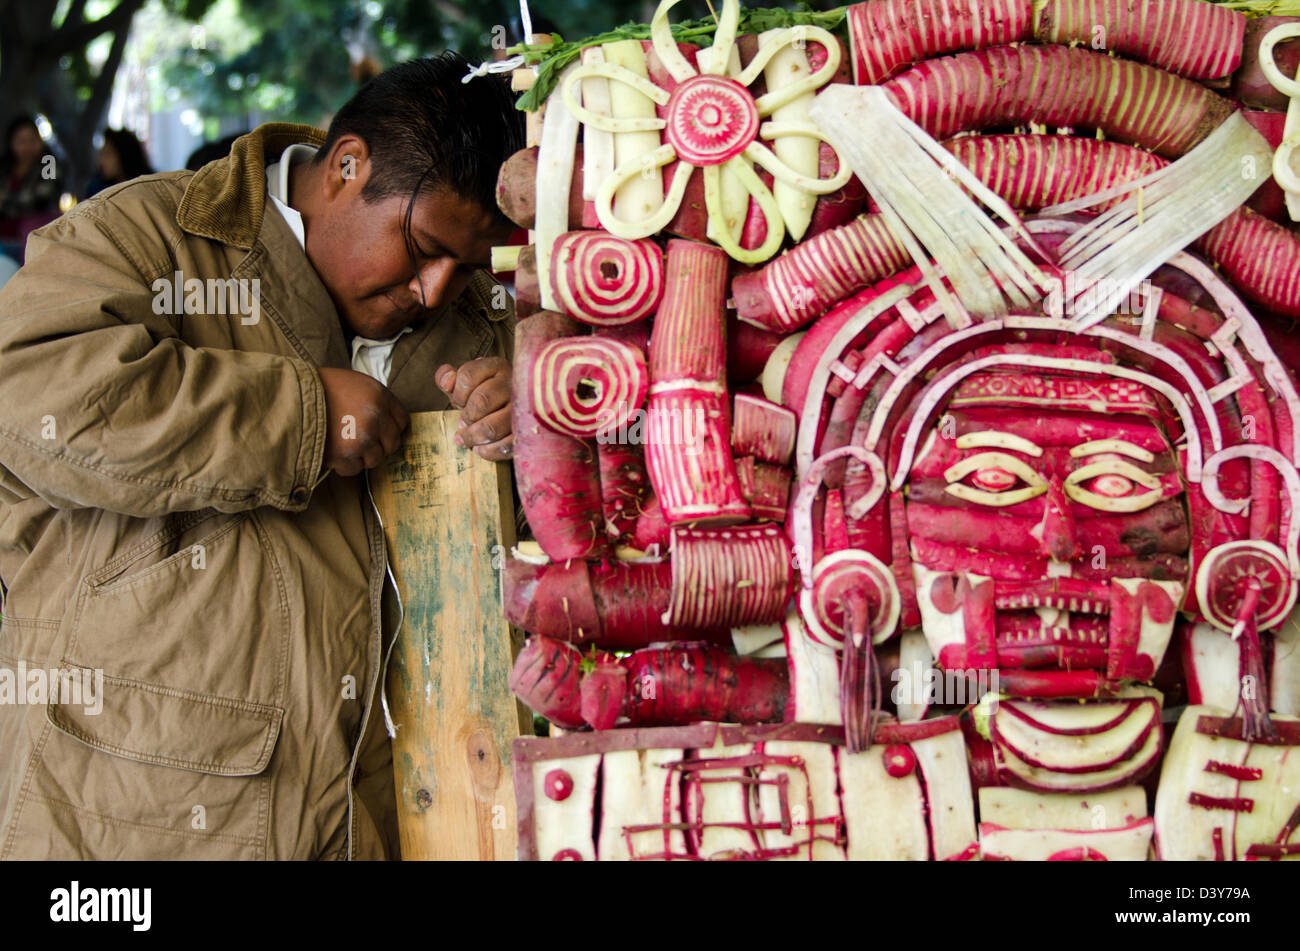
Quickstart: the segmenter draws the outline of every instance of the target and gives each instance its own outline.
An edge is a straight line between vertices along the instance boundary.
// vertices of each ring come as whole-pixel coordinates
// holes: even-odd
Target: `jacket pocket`
[[[98,672],[66,665],[58,669],[61,690],[45,704],[35,759],[3,846],[6,859],[264,859],[269,857],[273,779],[269,768],[284,712],[280,708],[246,702],[230,701],[105,676]]]
[[[167,695],[199,697],[215,704],[245,703],[273,707],[283,707],[289,631],[289,610],[282,571],[271,549],[261,518],[254,510],[233,515],[210,513],[177,521],[86,576],[80,588],[62,661],[69,666],[103,671],[106,683],[131,683]]]
[[[58,670],[60,684],[71,684],[72,697],[64,686],[57,701],[53,699],[46,706],[46,717],[54,727],[92,748],[136,761],[215,775],[248,776],[259,774],[268,766],[284,713],[279,707],[219,698],[108,677],[99,672],[65,665]]]

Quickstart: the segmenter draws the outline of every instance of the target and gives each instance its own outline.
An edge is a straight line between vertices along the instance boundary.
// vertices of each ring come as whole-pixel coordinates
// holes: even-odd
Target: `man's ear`
[[[358,194],[368,179],[370,170],[370,152],[364,140],[355,135],[345,135],[336,141],[325,161],[325,176],[324,185],[327,196],[332,200],[346,193]]]

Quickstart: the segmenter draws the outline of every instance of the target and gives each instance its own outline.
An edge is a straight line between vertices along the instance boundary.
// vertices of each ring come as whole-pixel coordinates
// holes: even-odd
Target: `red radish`
[[[627,698],[627,674],[612,655],[600,654],[594,668],[585,675],[580,686],[581,712],[584,721],[595,730],[608,730],[614,727],[622,714]]]
[[[737,455],[755,457],[761,461],[783,465],[788,463],[794,448],[797,420],[793,411],[763,399],[742,394],[736,396],[732,427],[732,445]]]
[[[1035,5],[1034,38],[1043,43],[1083,43],[1168,70],[1190,79],[1215,79],[1231,75],[1241,63],[1244,36],[1249,19],[1243,14],[1204,0],[1051,0]]]
[[[820,197],[814,207],[810,224],[805,237],[811,237],[851,221],[864,208],[868,197],[865,187],[854,175],[842,189],[829,195]],[[831,179],[839,170],[839,159],[832,146],[822,141],[819,151],[819,178]]]
[[[510,687],[527,706],[567,730],[584,725],[583,710],[591,714],[603,730],[625,717],[627,726],[670,726],[710,720],[746,724],[779,722],[783,716],[788,690],[788,675],[785,660],[743,658],[719,647],[691,646],[641,650],[621,659],[598,652],[586,657],[573,646],[535,636],[526,643],[511,674]]]
[[[1148,148],[1165,157],[1178,158],[1203,140],[1233,112],[1231,103],[1197,84],[1164,71],[1082,49],[1053,46],[1005,46],[926,61],[882,85],[900,110],[934,137],[944,139],[962,132],[1036,122],[1041,124],[1103,130],[1108,138]]]
[[[573,788],[573,780],[570,774],[562,769],[553,769],[546,774],[543,784],[547,797],[554,801],[563,801],[571,795]]]
[[[751,455],[736,459],[736,468],[743,496],[750,505],[755,519],[783,522],[788,508],[792,474],[788,468],[760,461]]]
[[[606,530],[620,545],[630,542],[650,494],[650,484],[645,468],[642,448],[638,445],[610,443],[597,440],[601,490]]]
[[[515,473],[521,502],[536,541],[553,561],[561,561],[572,558],[603,557],[607,552],[596,451],[592,443],[554,432],[538,422],[533,397],[538,355],[548,343],[576,332],[579,326],[566,316],[543,311],[518,323],[516,331],[512,411],[512,421],[515,438]]]
[[[498,176],[496,195],[497,204],[503,214],[519,227],[529,229],[534,228],[536,208],[536,180],[539,150],[537,145],[517,152],[504,162]],[[574,176],[572,180],[569,201],[569,225],[573,227],[581,226],[585,207],[591,206],[582,199],[581,150],[580,145],[577,150]]]
[[[849,548],[849,544],[844,511],[843,493],[838,489],[831,489],[827,491],[824,521],[825,551],[829,554]]]
[[[1032,39],[1053,44],[1087,43],[1095,49],[1110,50],[1193,79],[1212,79],[1230,75],[1240,63],[1247,18],[1242,14],[1199,0],[1041,0],[982,0],[974,5],[962,0],[871,0],[849,6],[848,15],[855,83],[880,84],[906,66],[943,53],[984,48]]]
[[[543,715],[553,723],[565,729],[575,729],[584,725],[581,713],[582,652],[568,644],[542,637],[533,637],[527,641],[517,657],[509,679],[509,687],[527,706]]]
[[[955,138],[945,143],[946,148],[992,190],[1017,209],[1034,210],[1105,190],[1119,184],[1139,179],[1166,166],[1167,162],[1145,151],[1118,143],[1055,135],[992,135]],[[1097,211],[1105,210],[1110,204],[1097,206]]]
[[[778,722],[782,719],[788,692],[788,674],[786,661],[738,657],[720,648],[674,648],[638,651],[623,661],[628,670],[629,696],[626,712],[632,725],[682,725],[702,720],[712,720],[744,724]]]
[[[556,432],[579,438],[599,437],[626,425],[644,402],[648,387],[648,375],[644,357],[638,349],[608,338],[593,335],[568,337],[551,341],[538,349],[532,370],[532,405],[537,419]]]
[[[908,265],[905,252],[878,215],[865,215],[842,228],[811,239],[759,269],[734,279],[733,291],[742,320],[790,330],[805,325],[836,300]],[[1034,210],[1135,180],[1166,165],[1160,157],[1117,143],[1048,135],[966,136],[948,141],[945,146],[994,191],[1018,209]],[[1197,241],[1197,248],[1216,262],[1244,296],[1285,316],[1300,316],[1300,282],[1295,261],[1300,261],[1300,237],[1288,229],[1264,220],[1249,209],[1240,209]],[[830,335],[830,316],[816,324],[801,343],[791,366],[805,365],[799,354],[820,353],[819,340]],[[799,372],[788,373],[786,406],[802,408]],[[852,314],[843,304],[834,310],[842,323]],[[1262,243],[1269,253],[1258,253]]]
[[[1246,27],[1242,65],[1233,78],[1232,94],[1247,106],[1267,109],[1286,110],[1290,99],[1272,85],[1260,67],[1259,46],[1266,35],[1278,26],[1300,22],[1300,16],[1268,16],[1250,20]],[[1279,42],[1274,49],[1275,64],[1285,76],[1294,77],[1300,64],[1300,38]]]
[[[1004,669],[1000,671],[1000,686],[1004,692],[1019,697],[1045,699],[1099,697],[1112,695],[1113,688],[1097,670],[1034,670]],[[961,667],[965,664],[942,663],[945,668]]]
[[[807,331],[799,342],[782,376],[780,390],[781,404],[797,413],[803,413],[812,375],[825,351],[840,330],[864,307],[900,282],[886,278],[843,300]],[[843,348],[851,351],[861,346],[869,336],[874,336],[885,324],[873,323]]]
[[[721,248],[675,239],[668,243],[665,294],[653,327],[650,351],[651,386],[647,430],[646,462],[657,499],[668,523],[730,523],[746,520],[750,511],[739,491],[727,433],[727,403],[725,385],[725,298],[729,261]]]
[[[730,643],[730,629],[672,628],[661,619],[669,606],[672,571],[670,563],[592,563],[576,560],[539,566],[512,558],[506,563],[503,581],[505,612],[510,622],[533,634],[585,646],[591,644],[610,650],[630,650],[672,640],[707,640],[722,644]]]
[[[597,439],[602,497],[607,531],[618,544],[631,544],[637,523],[641,518],[651,497],[650,481],[645,467],[643,446],[639,437],[634,439],[630,426],[626,431],[620,428],[617,432]],[[599,329],[598,335],[634,348],[642,354],[648,349],[649,331],[647,321]],[[667,545],[666,530],[661,544]]]
[[[916,757],[909,746],[898,744],[887,747],[882,756],[886,772],[893,778],[902,778],[912,774],[916,768]]]
[[[906,523],[915,544],[932,539],[957,551],[975,549],[981,552],[1004,552],[1010,555],[1036,557],[1042,554],[1039,540],[1030,534],[1043,519],[1041,498],[1030,503],[1037,506],[1037,515],[1020,516],[1004,511],[992,512],[963,510],[959,517],[951,507],[915,502],[910,492]],[[1116,557],[1150,556],[1160,552],[1179,554],[1186,552],[1192,541],[1180,500],[1170,498],[1137,513],[1080,518],[1077,522],[1078,537],[1088,551],[1100,546],[1107,558]]]
[[[576,231],[564,234],[557,240],[552,257],[551,283],[556,299],[567,314],[586,324],[602,327],[633,323],[653,314],[663,294],[663,269],[662,254],[655,243],[647,239],[629,241],[602,231]]]
[[[671,547],[672,593],[667,619],[672,625],[691,628],[731,627],[777,622],[783,617],[794,583],[790,544],[781,530],[770,526],[745,526],[733,528],[696,529],[674,528]]]
[[[1198,246],[1210,259],[1218,263],[1225,277],[1246,297],[1277,313],[1290,317],[1300,317],[1300,238],[1290,229],[1270,221],[1247,209],[1241,209],[1199,240]]]
[[[805,241],[760,269],[737,277],[733,283],[733,295],[740,319],[761,328],[787,333],[801,327],[855,290],[911,265],[911,259],[880,216],[863,216],[842,227],[825,232]]]
[[[985,0],[972,4],[964,0],[871,0],[854,4],[847,10],[854,83],[877,85],[911,64],[941,53],[1000,45],[1028,38],[1030,31],[1031,3],[1027,0]]]
[[[848,445],[862,406],[869,396],[869,387],[845,386],[842,393],[836,397],[826,421],[825,431],[818,444],[819,454]],[[897,319],[880,329],[861,353],[860,359],[850,360],[857,353],[850,353],[843,361],[853,370],[870,365],[873,361],[897,356],[900,350],[918,335],[903,319]],[[828,468],[826,481],[829,486],[841,485],[846,467],[842,461]],[[932,301],[934,297],[927,293],[925,299]],[[936,328],[935,333],[942,332],[942,328]]]
[[[631,547],[645,552],[656,547],[661,552],[666,552],[670,539],[670,527],[664,516],[656,496],[651,495],[640,516],[637,521]]]
[[[727,376],[734,382],[757,380],[762,373],[769,357],[785,338],[783,334],[764,330],[737,319],[735,314],[728,312],[726,328],[727,352]]]
[[[739,243],[742,248],[749,250],[760,248],[767,239],[767,221],[757,202],[751,198],[749,202],[748,211]],[[768,190],[772,190],[774,179],[771,174],[760,167],[755,170],[759,179]]]
[[[515,309],[517,319],[521,320],[537,313],[541,308],[541,296],[536,267],[536,249],[532,244],[521,248],[514,273],[515,285]]]

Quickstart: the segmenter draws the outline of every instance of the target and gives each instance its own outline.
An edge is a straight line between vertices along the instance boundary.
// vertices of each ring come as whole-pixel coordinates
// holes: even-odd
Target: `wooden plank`
[[[512,781],[511,745],[516,736],[533,732],[507,684],[519,640],[504,618],[500,583],[502,562],[515,542],[510,466],[487,461],[453,443],[459,412],[414,413],[402,452],[373,475],[374,496],[384,524],[385,541],[405,615],[390,657],[387,686],[391,713],[398,728],[393,747],[401,851],[404,860],[513,860],[517,831]]]

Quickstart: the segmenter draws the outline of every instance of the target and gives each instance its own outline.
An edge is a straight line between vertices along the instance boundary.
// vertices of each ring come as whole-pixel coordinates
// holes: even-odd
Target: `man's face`
[[[411,211],[410,231],[415,267],[402,229],[409,196],[396,196],[370,201],[360,195],[369,166],[358,162],[356,176],[337,182],[321,212],[313,218],[307,234],[307,254],[334,301],[347,330],[369,339],[386,339],[462,293],[475,270],[489,268],[491,247],[508,242],[512,226],[498,224],[493,215],[476,201],[442,189],[420,195]]]

